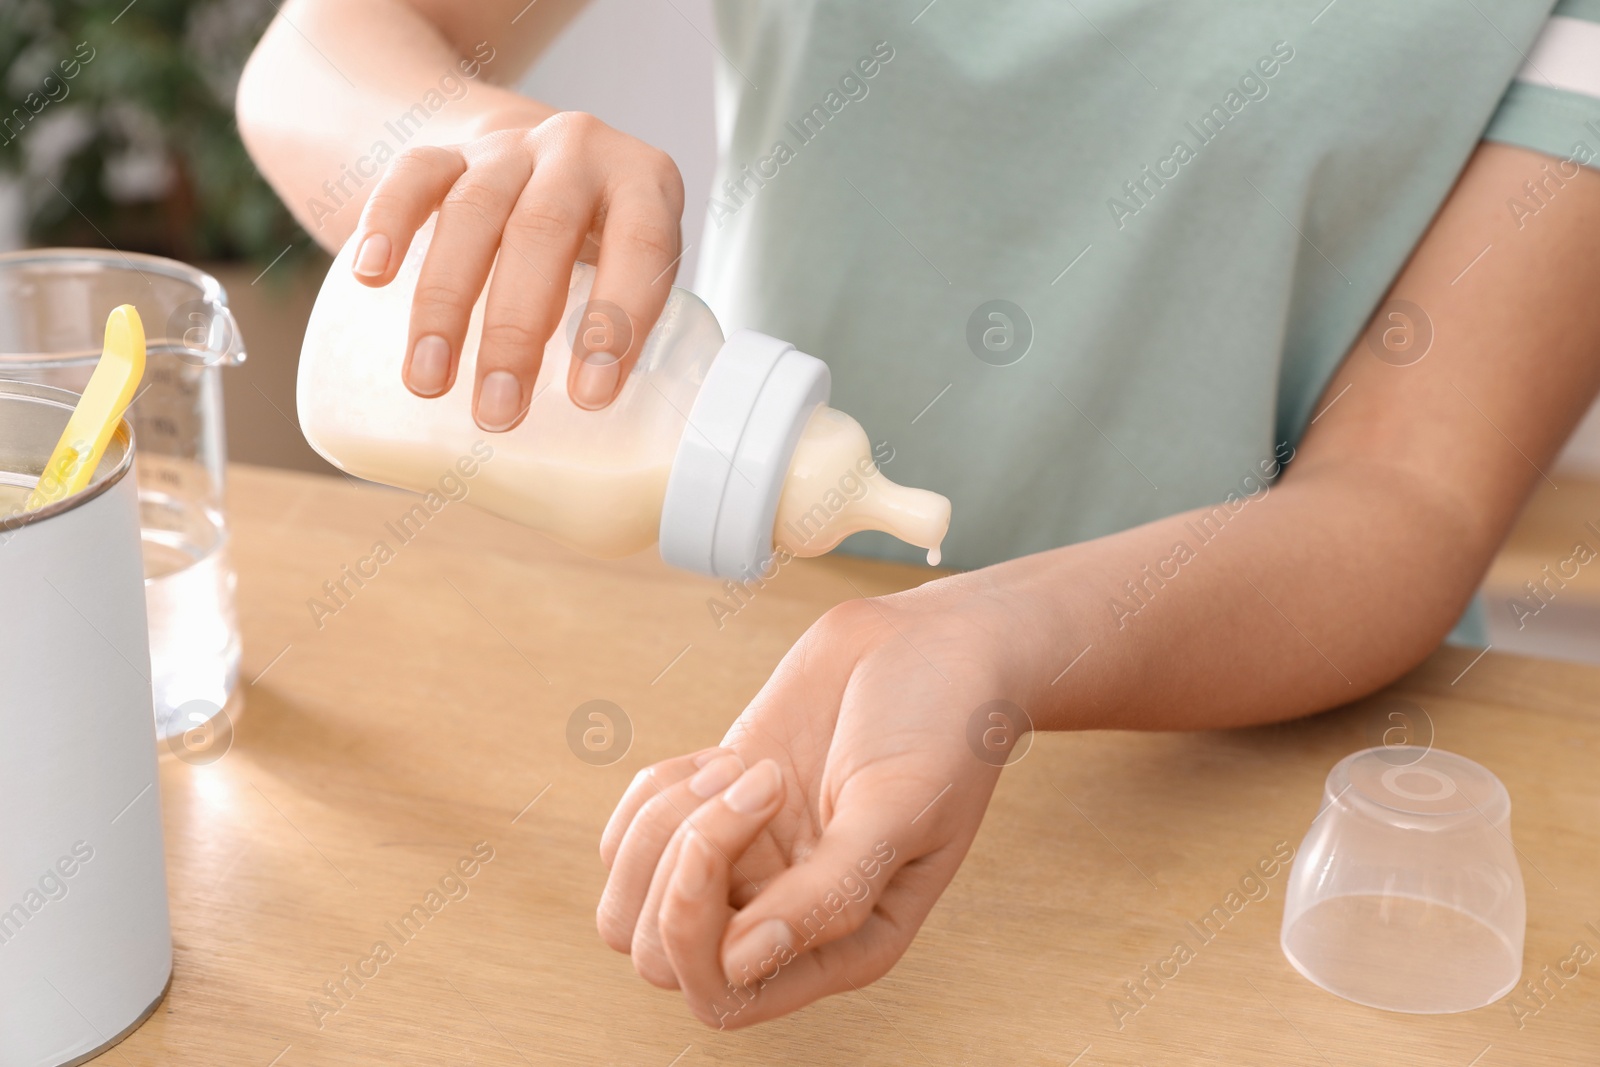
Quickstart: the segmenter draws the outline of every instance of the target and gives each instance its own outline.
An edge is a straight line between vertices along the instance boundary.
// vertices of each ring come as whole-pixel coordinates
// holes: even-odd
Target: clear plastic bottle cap
[[[1525,921],[1524,886],[1511,838],[1509,795],[1495,774],[1469,759],[1437,749],[1402,746],[1366,749],[1342,759],[1328,774],[1322,806],[1296,855],[1286,895],[1281,947],[1290,963],[1314,984],[1353,1002],[1390,1011],[1427,1014],[1466,1011],[1492,1004],[1511,990],[1521,974]]]

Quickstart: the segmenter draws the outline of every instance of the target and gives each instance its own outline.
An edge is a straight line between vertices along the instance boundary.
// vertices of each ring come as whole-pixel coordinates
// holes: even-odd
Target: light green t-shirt
[[[884,470],[897,481],[942,492],[954,502],[945,560],[965,569],[1106,534],[1247,492],[1301,439],[1323,389],[1428,225],[1476,144],[1486,136],[1567,158],[1600,155],[1600,101],[1581,92],[1583,35],[1600,21],[1600,0],[1542,0],[1237,0],[1214,3],[1141,0],[896,0],[718,0],[718,122],[721,156],[696,284],[726,328],[751,327],[786,339],[830,363],[834,401],[894,451]],[[1517,79],[1547,23],[1569,25],[1560,68],[1545,85]],[[920,551],[869,533],[847,543],[863,554],[916,560]],[[1403,336],[1388,361],[1409,358]]]

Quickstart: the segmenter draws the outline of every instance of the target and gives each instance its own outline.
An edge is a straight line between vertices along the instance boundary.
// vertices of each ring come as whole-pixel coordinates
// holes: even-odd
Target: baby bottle
[[[831,380],[826,364],[778,339],[744,329],[725,339],[712,313],[695,295],[675,287],[614,402],[595,412],[570,401],[566,385],[575,342],[583,352],[606,352],[616,322],[587,305],[595,270],[580,262],[572,272],[562,328],[547,342],[526,418],[509,432],[488,434],[474,423],[470,409],[484,300],[474,307],[454,383],[441,398],[418,398],[401,378],[413,290],[432,235],[432,220],[416,236],[394,281],[371,289],[352,276],[353,240],[339,253],[320,291],[305,336],[298,377],[298,409],[308,443],[333,464],[358,477],[448,499],[459,499],[534,528],[580,552],[599,558],[623,557],[658,543],[662,559],[675,566],[718,577],[747,578],[769,568],[774,557],[822,555],[857,530],[879,529],[928,550],[933,564],[948,526],[951,505],[942,495],[896,485],[877,469],[866,433],[851,416],[827,406]]]

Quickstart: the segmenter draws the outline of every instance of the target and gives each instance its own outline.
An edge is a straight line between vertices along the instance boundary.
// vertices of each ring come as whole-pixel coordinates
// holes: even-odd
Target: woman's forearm
[[[1245,491],[1212,508],[1198,509],[1102,539],[1002,565],[994,577],[1026,606],[1020,616],[1043,621],[1025,645],[1034,685],[1025,704],[1043,728],[1211,728],[1285,719],[1338,705],[1380,688],[1422,659],[1445,635],[1467,605],[1475,575],[1483,572],[1494,548],[1447,499],[1421,485],[1394,480],[1393,471],[1324,469],[1268,489],[1258,469]]]
[[[495,0],[467,6],[458,14],[446,4],[437,13],[409,0],[298,0],[285,4],[257,46],[241,78],[236,105],[242,138],[257,166],[303,226],[330,250],[338,248],[354,229],[363,204],[387,161],[407,147],[468,141],[499,128],[536,125],[555,110],[502,87],[520,77],[534,53],[580,4],[572,0],[544,1],[513,25],[515,9]]]
[[[1229,502],[994,568],[993,579],[1018,606],[1017,644],[1027,658],[1012,672],[1032,679],[1027,708],[1048,727],[1206,728],[1283,719],[1343,704],[1385,685],[1421,661],[1458,619],[1527,496],[1600,388],[1600,173],[1505,145],[1482,145],[1389,295],[1331,382],[1283,480],[1268,491],[1251,481]],[[1553,168],[1564,182],[1547,215],[1526,226],[1504,207],[1528,180],[1546,178]],[[1424,331],[1432,345],[1398,354],[1383,349],[1385,331]],[[1238,477],[1270,475],[1278,455]]]

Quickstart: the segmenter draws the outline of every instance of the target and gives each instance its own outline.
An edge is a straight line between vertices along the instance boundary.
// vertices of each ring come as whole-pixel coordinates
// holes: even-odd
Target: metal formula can
[[[172,956],[157,773],[137,488],[131,473],[134,445],[126,421],[118,428],[88,489],[27,514],[21,504],[42,470],[78,398],[67,390],[0,380],[0,1067],[60,1067],[81,1062],[122,1039],[156,1008],[171,978]]]

